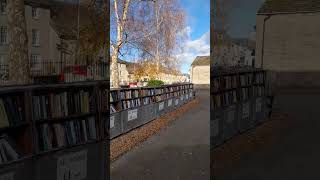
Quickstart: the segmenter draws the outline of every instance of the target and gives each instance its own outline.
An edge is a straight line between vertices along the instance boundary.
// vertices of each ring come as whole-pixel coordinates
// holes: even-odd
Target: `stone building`
[[[213,48],[213,52],[211,57],[213,65],[222,66],[252,66],[253,62],[251,61],[253,60],[252,53],[255,48],[252,41],[248,39],[233,38],[228,35],[224,30],[215,30],[213,37],[214,39],[215,44]]]
[[[319,59],[320,55],[320,35],[319,31],[320,27],[320,1],[306,0],[267,0],[258,11],[257,16],[257,35],[256,39],[257,43],[256,50],[256,67],[263,68],[272,72],[272,76],[276,85],[281,86],[320,86],[320,63]]]
[[[81,0],[79,6],[74,3],[67,3],[66,1],[52,0],[24,0],[25,8],[25,14],[27,31],[29,47],[28,46],[29,59],[27,60],[30,65],[30,74],[33,79],[44,77],[57,77],[63,73],[68,73],[74,68],[67,68],[68,66],[83,65],[82,69],[89,68],[89,64],[95,59],[98,61],[103,55],[103,53],[97,53],[97,56],[93,57],[83,56],[76,57],[77,52],[78,34],[78,26],[80,28],[87,26],[91,22],[88,8],[84,6],[88,4],[89,1],[85,0]],[[0,75],[5,73],[8,66],[8,49],[10,42],[9,36],[10,32],[8,28],[7,5],[7,0],[0,0]],[[106,71],[100,67],[95,67],[95,71]],[[78,21],[78,9],[79,11],[79,24]]]
[[[192,83],[196,85],[209,85],[210,83],[210,56],[197,56],[191,65],[190,72],[190,78]]]

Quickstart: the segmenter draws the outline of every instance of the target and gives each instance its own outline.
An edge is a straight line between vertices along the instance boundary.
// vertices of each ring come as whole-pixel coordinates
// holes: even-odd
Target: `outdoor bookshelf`
[[[211,139],[213,146],[217,146],[239,133],[247,130],[266,120],[266,109],[265,82],[266,74],[264,70],[258,69],[219,69],[217,68],[212,71],[211,90]]]
[[[112,139],[133,129],[143,125],[155,119],[158,117],[179,107],[183,104],[193,99],[193,84],[175,84],[173,85],[166,85],[158,87],[129,88],[119,89],[112,89],[110,92],[110,138]]]
[[[81,83],[43,85],[18,86],[4,87],[0,89],[0,132],[1,136],[0,145],[0,179],[29,179],[38,180],[47,179],[49,180],[80,177],[85,180],[94,179],[102,180],[106,179],[105,172],[105,168],[107,165],[108,158],[104,153],[108,150],[107,142],[102,138],[103,133],[100,129],[102,123],[97,100],[101,97],[97,92],[100,82],[83,82]],[[105,107],[105,111],[109,113],[108,107]]]

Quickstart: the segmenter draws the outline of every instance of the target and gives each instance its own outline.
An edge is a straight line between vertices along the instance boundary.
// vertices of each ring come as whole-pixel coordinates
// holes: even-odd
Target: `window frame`
[[[32,29],[32,46],[35,47],[39,47],[40,45],[40,31],[37,29]],[[34,36],[35,34],[35,38]]]
[[[40,11],[39,7],[32,7],[31,11],[31,15],[33,19],[39,19],[40,17]],[[34,12],[36,12],[35,16],[34,17]]]
[[[8,37],[9,39],[8,34],[8,27],[6,26],[0,26],[0,45],[7,45],[8,43]],[[4,38],[4,42],[3,40]],[[6,31],[3,31],[4,30]],[[3,35],[4,34],[6,35]]]
[[[0,0],[0,14],[4,15],[7,14],[7,0]],[[3,7],[3,3],[4,5],[4,9],[2,9]]]

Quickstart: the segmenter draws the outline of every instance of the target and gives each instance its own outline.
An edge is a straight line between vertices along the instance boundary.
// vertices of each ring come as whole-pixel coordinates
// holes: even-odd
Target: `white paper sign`
[[[212,127],[211,128],[213,131],[213,136],[215,137],[219,135],[219,119],[214,119],[211,124]]]
[[[87,173],[87,150],[83,150],[85,151],[81,151],[59,157],[57,161],[57,180],[82,180],[86,179]]]
[[[189,96],[190,96],[191,99],[192,97],[192,93],[191,91]]]
[[[250,106],[249,105],[251,104],[248,103],[247,103],[243,104],[242,112],[243,110],[242,114],[242,118],[248,118],[249,116]]]
[[[233,109],[231,110],[229,110],[227,114],[227,118],[226,122],[228,123],[232,123],[235,119],[235,115],[236,111]]]
[[[134,120],[137,119],[138,112],[137,109],[132,110],[128,111],[128,121]]]
[[[110,128],[113,128],[114,126],[115,117],[113,116],[111,116],[110,119]]]
[[[175,101],[175,105],[178,105],[179,101],[179,99],[176,99]]]
[[[186,95],[186,99],[188,100],[189,99],[189,95],[187,93]]]
[[[169,107],[172,106],[172,99],[169,99],[168,101],[168,105]]]
[[[256,113],[263,111],[262,110],[262,100],[263,99],[259,98],[257,99],[256,100]]]
[[[0,176],[0,180],[14,180],[14,173],[12,172],[8,172],[10,173],[1,174]]]
[[[162,103],[159,103],[159,109],[160,111],[164,109],[164,102],[160,102]]]
[[[183,101],[184,100],[184,96],[182,96],[184,95],[180,96],[180,100]]]

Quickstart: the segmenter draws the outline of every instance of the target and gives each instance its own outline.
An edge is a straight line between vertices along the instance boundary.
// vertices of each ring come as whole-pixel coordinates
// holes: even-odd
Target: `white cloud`
[[[193,40],[191,40],[191,34],[192,30],[190,26],[187,26],[186,28],[181,31],[181,33],[184,33],[187,37],[185,42],[184,43],[183,48],[183,52],[177,55],[178,60],[179,59],[182,64],[182,70],[185,74],[187,72],[191,64],[196,57],[197,56],[206,56],[210,55],[210,32],[208,31],[201,36],[200,38]]]

